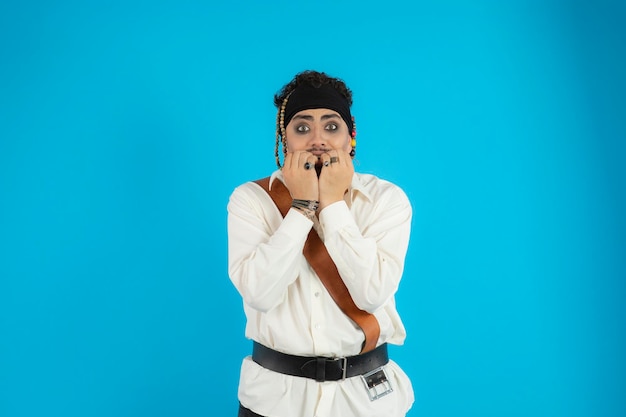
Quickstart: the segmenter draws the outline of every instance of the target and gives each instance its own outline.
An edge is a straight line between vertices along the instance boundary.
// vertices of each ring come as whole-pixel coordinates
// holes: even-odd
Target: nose
[[[309,139],[309,147],[320,148],[326,148],[326,141],[323,128],[317,127],[312,131],[312,133]]]

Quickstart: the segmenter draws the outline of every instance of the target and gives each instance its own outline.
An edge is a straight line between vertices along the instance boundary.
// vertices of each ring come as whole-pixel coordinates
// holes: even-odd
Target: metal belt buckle
[[[390,382],[386,374],[383,366],[382,366],[360,376],[366,387],[370,400],[373,401],[379,398],[392,392],[393,390]]]
[[[341,380],[345,380],[346,379],[347,367],[347,358],[345,357],[342,357],[338,358],[334,358],[333,361],[341,361],[341,367],[342,375]]]

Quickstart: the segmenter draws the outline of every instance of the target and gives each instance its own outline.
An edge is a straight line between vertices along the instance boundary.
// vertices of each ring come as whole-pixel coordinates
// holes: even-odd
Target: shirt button
[[[319,297],[320,296],[320,292],[318,291],[319,292],[315,292],[314,295],[315,297]]]
[[[315,327],[315,328],[319,330],[321,327],[321,325],[320,324],[316,324]]]

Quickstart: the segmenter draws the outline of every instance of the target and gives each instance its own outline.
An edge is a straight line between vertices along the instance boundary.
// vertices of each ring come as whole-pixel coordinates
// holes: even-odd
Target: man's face
[[[331,149],[342,150],[350,153],[351,147],[351,137],[347,126],[345,122],[337,112],[327,109],[311,109],[298,112],[292,118],[286,128],[287,152],[308,151],[318,156]]]

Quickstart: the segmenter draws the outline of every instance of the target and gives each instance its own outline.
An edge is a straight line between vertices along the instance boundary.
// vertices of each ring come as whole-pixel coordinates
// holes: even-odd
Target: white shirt
[[[329,205],[319,213],[319,220],[312,221],[292,207],[284,219],[269,195],[257,184],[249,182],[237,187],[231,195],[228,206],[229,264],[230,278],[242,297],[247,321],[245,333],[247,337],[275,350],[295,355],[341,357],[359,354],[364,338],[362,331],[340,310],[301,253],[311,227],[315,227],[357,306],[375,315],[380,325],[380,335],[377,345],[384,343],[403,344],[406,333],[395,306],[394,296],[401,278],[409,239],[412,210],[408,199],[400,187],[371,175],[354,173],[350,189],[344,200]],[[414,401],[411,383],[405,374],[393,360],[384,367],[394,392],[370,402],[363,382],[359,376],[340,381],[318,382],[312,379],[290,376],[267,370],[246,357],[242,364],[239,387],[239,400],[246,407],[261,415],[271,417],[385,417],[404,416]],[[282,171],[275,171],[270,180],[270,187],[275,180],[283,181]]]

